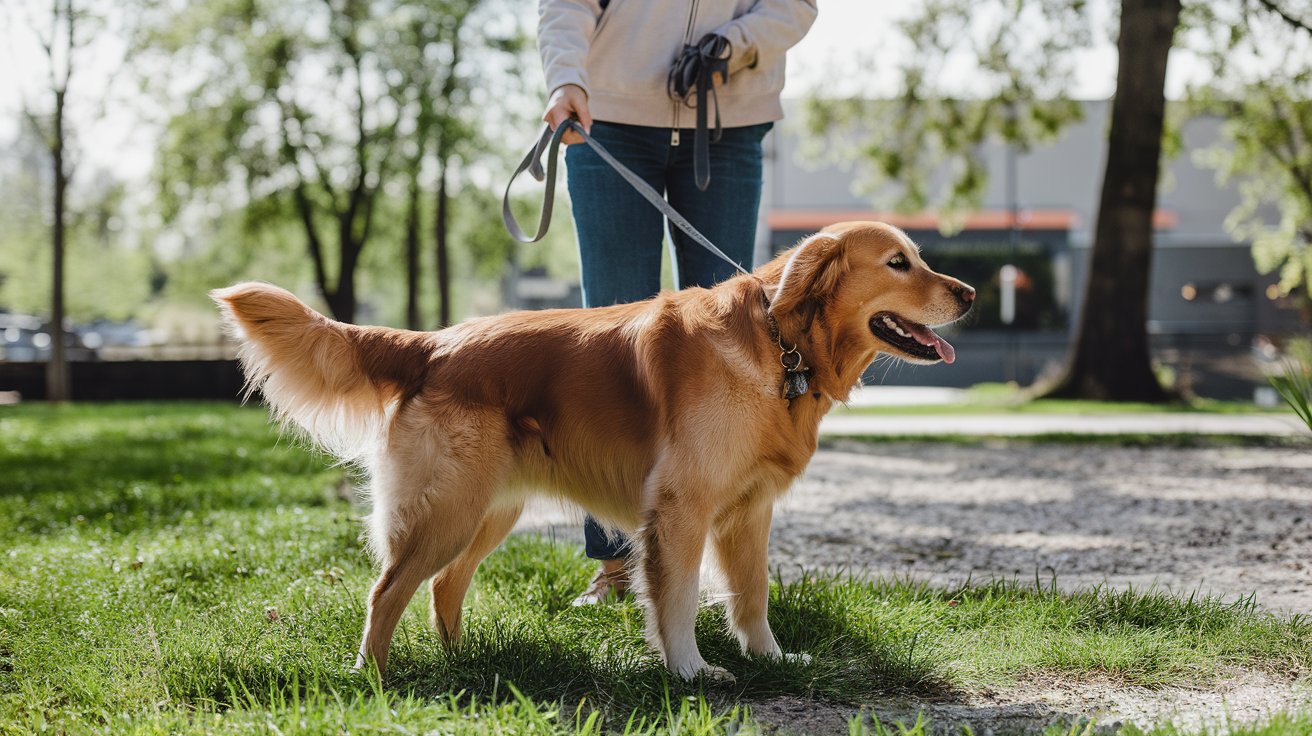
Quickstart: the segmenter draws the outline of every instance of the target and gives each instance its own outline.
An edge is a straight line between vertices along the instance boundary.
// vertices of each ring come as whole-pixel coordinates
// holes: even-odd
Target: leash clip
[[[782,341],[778,344],[781,350],[780,357],[780,363],[787,372],[798,372],[806,370],[802,357],[798,351],[796,345],[786,347]],[[792,361],[790,365],[790,358]]]

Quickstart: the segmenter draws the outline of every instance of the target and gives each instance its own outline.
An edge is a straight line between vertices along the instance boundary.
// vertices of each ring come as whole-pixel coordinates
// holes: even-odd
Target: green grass
[[[947,591],[904,581],[812,576],[772,587],[771,620],[785,649],[812,653],[812,664],[758,662],[739,655],[717,607],[701,611],[696,634],[707,659],[738,674],[735,686],[671,681],[642,641],[642,613],[633,603],[577,609],[568,604],[592,571],[577,547],[540,538],[515,536],[481,568],[468,602],[465,639],[459,650],[446,653],[426,623],[425,601],[418,595],[397,633],[387,681],[351,671],[371,569],[358,537],[361,511],[338,498],[343,472],[273,433],[262,410],[218,404],[149,404],[51,407],[24,405],[0,412],[0,733],[175,733],[451,732],[456,733],[752,733],[751,702],[778,694],[817,699],[860,709],[898,696],[957,701],[971,693],[1055,676],[1148,686],[1205,685],[1235,670],[1259,670],[1284,679],[1312,673],[1312,621],[1260,613],[1252,600],[1178,599],[1154,591],[1058,593],[1046,584],[1004,580]],[[886,728],[854,720],[854,730]]]
[[[1312,430],[1312,363],[1290,359],[1286,361],[1283,374],[1270,377],[1270,382],[1287,404],[1308,427]]]
[[[967,390],[962,401],[948,404],[840,407],[834,411],[856,414],[889,415],[934,415],[1025,414],[1062,414],[1085,415],[1171,413],[1242,414],[1249,413],[1283,413],[1288,410],[1283,407],[1263,408],[1254,403],[1197,398],[1187,401],[1162,404],[1053,399],[1031,400],[1025,390],[1006,384],[990,383],[977,385]]]

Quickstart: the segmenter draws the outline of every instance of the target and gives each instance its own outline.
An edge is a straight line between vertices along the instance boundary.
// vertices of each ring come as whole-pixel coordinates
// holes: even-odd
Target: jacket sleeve
[[[539,0],[538,46],[543,65],[548,94],[567,84],[574,84],[589,91],[586,67],[591,39],[602,10],[599,0]]]
[[[763,62],[769,64],[784,55],[786,51],[802,39],[813,23],[817,15],[816,0],[757,0],[747,12],[718,28],[714,32],[728,39],[732,45],[732,57],[730,61],[730,75],[746,67],[753,67]]]

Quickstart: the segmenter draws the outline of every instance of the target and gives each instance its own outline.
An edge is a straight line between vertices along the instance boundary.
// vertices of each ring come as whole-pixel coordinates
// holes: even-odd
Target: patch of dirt
[[[1214,689],[1167,688],[1154,689],[1093,682],[1035,682],[1005,690],[976,694],[964,702],[940,703],[910,699],[890,699],[860,708],[781,697],[749,704],[754,718],[779,734],[849,734],[849,720],[859,716],[868,724],[873,713],[888,727],[898,722],[911,726],[921,714],[930,727],[927,732],[941,736],[960,736],[963,726],[969,726],[976,736],[1034,733],[1053,725],[1066,726],[1094,721],[1096,734],[1114,733],[1129,723],[1144,728],[1169,721],[1186,733],[1206,727],[1220,727],[1232,723],[1251,723],[1290,709],[1312,706],[1312,690],[1254,673],[1246,673],[1227,680]]]
[[[905,576],[948,586],[997,578],[1036,579],[1068,590],[1099,585],[1142,590],[1152,586],[1186,595],[1198,591],[1231,600],[1253,594],[1260,607],[1277,612],[1312,612],[1312,454],[1301,448],[1261,447],[1167,448],[997,442],[963,444],[836,442],[817,453],[804,476],[776,508],[769,560],[788,579],[808,570],[845,569],[875,576]],[[1009,690],[978,694],[964,703],[887,702],[870,704],[881,719],[913,721],[922,709],[938,729],[957,734],[959,724],[971,723],[979,736],[1037,730],[1052,722],[1096,718],[1100,724],[1173,722],[1181,726],[1255,720],[1269,713],[1312,704],[1308,689],[1256,673],[1240,673],[1216,688],[1147,690],[1105,683],[1035,682]],[[844,733],[855,709],[785,698],[751,704],[756,717],[786,733]],[[577,513],[546,503],[527,512],[520,528],[581,540]]]

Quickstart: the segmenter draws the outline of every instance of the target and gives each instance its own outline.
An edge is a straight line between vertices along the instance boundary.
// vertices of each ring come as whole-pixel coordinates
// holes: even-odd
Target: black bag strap
[[[723,81],[728,82],[732,45],[725,37],[709,32],[694,45],[686,45],[672,67],[667,80],[668,91],[671,96],[690,104],[689,99],[695,96],[696,124],[694,135],[694,171],[696,184],[702,192],[708,188],[710,179],[709,160],[709,143],[721,141],[722,129],[718,99],[713,79],[715,74],[720,74]],[[715,126],[713,132],[708,132],[708,101],[715,106]]]

